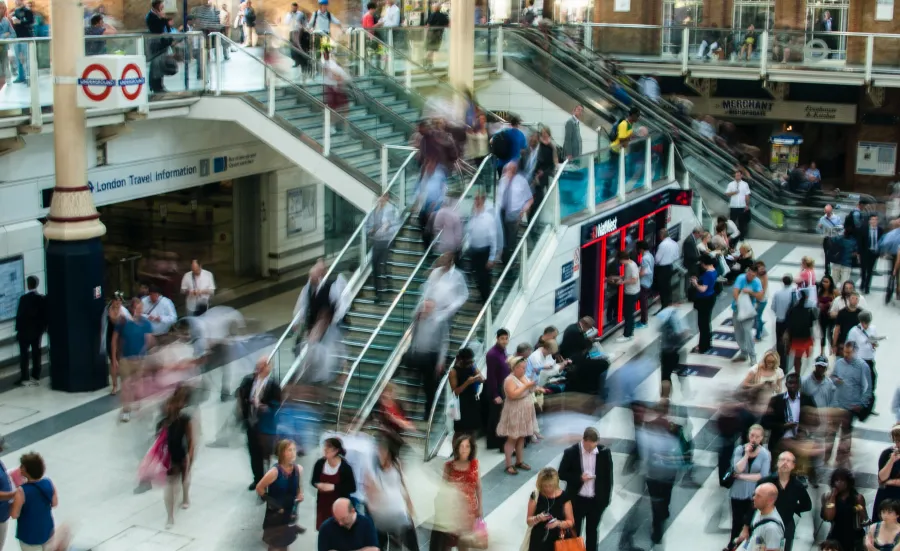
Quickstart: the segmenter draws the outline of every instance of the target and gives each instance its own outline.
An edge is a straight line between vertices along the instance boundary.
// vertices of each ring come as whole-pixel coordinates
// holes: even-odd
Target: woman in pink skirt
[[[525,439],[534,435],[537,424],[533,395],[537,382],[529,380],[525,375],[526,367],[526,361],[524,357],[515,356],[508,360],[511,372],[504,382],[504,392],[505,398],[499,422],[496,431],[498,436],[503,436],[507,438],[505,445],[506,469],[507,474],[513,475],[518,474],[518,470],[531,470],[530,466],[524,462],[524,449]],[[514,450],[516,455],[517,463],[512,464],[512,457]]]

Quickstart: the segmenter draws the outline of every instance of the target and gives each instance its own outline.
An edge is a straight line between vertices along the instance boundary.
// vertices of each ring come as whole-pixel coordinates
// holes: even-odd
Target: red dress
[[[316,530],[318,531],[324,522],[333,515],[332,507],[339,496],[337,490],[340,480],[340,476],[339,472],[332,475],[327,474],[323,471],[319,479],[319,483],[326,483],[334,485],[336,489],[330,492],[325,492],[319,491],[317,495],[316,512]]]
[[[466,504],[466,511],[468,515],[466,526],[474,526],[475,521],[478,516],[479,509],[478,505],[477,486],[479,479],[479,466],[477,458],[469,461],[469,468],[465,471],[460,471],[454,468],[452,460],[445,462],[445,479],[456,487],[463,494]]]

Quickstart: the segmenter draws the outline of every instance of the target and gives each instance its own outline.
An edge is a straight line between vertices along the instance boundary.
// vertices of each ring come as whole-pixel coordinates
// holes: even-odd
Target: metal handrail
[[[204,34],[200,31],[183,32],[161,34],[141,33],[137,32],[127,33],[120,33],[105,35],[85,35],[84,38],[88,40],[110,40],[126,38],[147,38],[170,37],[178,38],[179,37],[198,37]],[[33,42],[50,42],[53,36],[45,37],[28,37],[18,38],[0,39],[0,44],[11,44]]]
[[[360,129],[347,118],[332,109],[301,86],[296,84],[273,69],[262,59],[245,50],[241,50],[243,54],[254,60],[265,68],[270,74],[284,82],[293,90],[324,111],[329,111],[331,114],[332,121],[337,120],[341,121],[353,130],[352,135],[375,147],[380,148],[384,145],[366,132]],[[209,34],[211,37],[215,35],[225,44],[237,46],[237,44],[220,33],[214,32]]]
[[[658,25],[636,24],[625,24],[582,22],[584,23],[568,24],[564,26],[578,27],[623,28],[666,30],[674,29],[681,30],[686,28],[693,30],[708,30],[720,32],[730,32],[735,30],[744,31],[747,29],[732,27],[708,27],[677,25]],[[900,39],[900,34],[860,32],[836,31],[829,31],[827,36],[840,36],[865,37],[872,36],[878,38],[889,38]],[[797,33],[805,32],[825,34],[821,31],[808,30],[810,31],[791,30]],[[781,29],[773,29],[774,32],[781,32]]]
[[[354,243],[359,235],[365,228],[368,220],[375,208],[367,212],[357,227],[348,239],[344,246],[332,262],[324,277],[324,281],[332,276],[336,268],[340,263],[342,258]],[[291,323],[276,343],[267,360],[271,362],[275,355],[294,327],[301,321],[299,313],[291,319]],[[288,384],[294,377],[294,373],[301,364],[309,346],[306,343],[281,382],[282,387]],[[388,193],[402,174],[407,165],[414,159],[418,150],[414,148],[388,184],[383,193]],[[365,262],[361,262],[361,267],[365,266]]]
[[[509,258],[516,259],[525,244],[527,238],[539,219],[541,213],[549,202],[546,198],[550,198],[556,190],[556,201],[559,202],[558,189],[559,180],[569,162],[567,158],[563,163],[559,165],[555,176],[545,195],[545,200],[538,206],[518,244]],[[513,264],[512,260],[509,261],[494,284],[493,289],[485,304],[472,323],[472,327],[458,349],[465,348],[477,332],[479,324],[491,307],[492,301],[501,288],[501,284],[508,275]],[[428,445],[439,400],[438,398],[444,390],[448,383],[450,374],[455,364],[456,359],[454,358],[437,387],[431,410],[428,415],[424,450],[424,461],[429,461],[436,453],[439,446],[435,446],[434,453],[429,452]],[[525,269],[520,262],[520,270]]]
[[[432,238],[430,246],[424,251],[422,257],[416,265],[386,312],[378,324],[351,367],[341,391],[335,423],[336,430],[340,430],[340,423],[344,400],[355,373],[365,354],[372,344],[416,276],[429,254],[439,241],[442,231]],[[476,183],[481,173],[493,158],[491,154],[484,158],[475,174],[460,196],[453,210],[457,210]],[[374,392],[370,392],[349,425],[355,427],[358,423],[358,419],[366,419],[374,406],[374,402],[367,406]],[[373,390],[383,382],[391,379],[385,376],[389,370],[391,376],[396,368],[391,369],[392,362],[396,364],[397,348],[385,363],[385,367],[373,385]],[[401,342],[405,341],[411,334],[414,322],[411,322],[409,327],[404,333]]]
[[[435,82],[440,86],[456,96],[462,96],[464,100],[468,101],[464,94],[442,79],[433,74],[433,71],[414,61],[404,53],[400,51],[395,47],[392,47],[377,37],[369,33],[364,29],[359,29],[357,32],[361,34],[365,32],[365,40],[369,41],[373,41],[387,50],[390,50],[393,57],[401,59],[406,63],[425,73],[435,76]],[[479,105],[479,109],[491,118],[498,121],[509,122],[501,117],[494,112]],[[426,29],[429,27],[400,27],[403,29]],[[397,77],[390,75],[394,78]]]

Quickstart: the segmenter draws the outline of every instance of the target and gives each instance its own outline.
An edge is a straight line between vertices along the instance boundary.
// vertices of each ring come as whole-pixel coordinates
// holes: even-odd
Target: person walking
[[[504,243],[503,262],[507,264],[518,243],[519,229],[533,202],[533,197],[528,180],[519,172],[517,162],[510,162],[503,168],[503,175],[498,185],[498,203],[501,207],[501,214],[503,222]]]
[[[472,434],[463,433],[454,435],[451,458],[444,464],[443,480],[451,485],[462,496],[464,509],[454,513],[462,513],[463,517],[459,525],[467,530],[476,525],[477,519],[482,519],[484,515],[483,508],[482,488],[478,462],[476,442]],[[448,550],[455,546],[460,551],[469,551],[466,543],[462,538],[466,533],[450,534],[443,548]]]
[[[271,366],[266,355],[257,361],[254,373],[245,376],[237,390],[237,395],[241,418],[246,432],[249,457],[253,480],[247,489],[252,491],[256,489],[265,472],[264,465],[272,454],[273,448],[267,435],[274,435],[274,425],[275,413],[282,401],[281,389],[278,383],[270,378]]]
[[[632,340],[635,327],[634,319],[636,306],[641,292],[640,275],[640,270],[636,263],[631,259],[630,254],[626,251],[619,251],[617,254],[620,265],[623,266],[624,272],[623,276],[617,278],[619,283],[622,287],[622,293],[623,299],[622,308],[624,324],[623,335],[615,340],[617,342],[628,342]]]
[[[581,442],[574,444],[564,451],[559,467],[559,478],[566,482],[566,491],[572,503],[574,518],[574,531],[576,536],[580,536],[584,526],[586,549],[590,551],[596,551],[598,547],[598,529],[603,514],[611,501],[613,485],[613,464],[611,450],[599,442],[599,435],[596,429],[589,427],[584,430]]]
[[[843,356],[836,361],[831,376],[836,386],[835,401],[834,406],[841,412],[837,413],[840,433],[837,457],[838,466],[849,466],[850,453],[852,441],[853,420],[857,417],[873,402],[873,387],[871,377],[871,370],[867,364],[857,357],[858,347],[855,341],[847,341],[843,347]],[[826,452],[830,447],[830,443],[826,443]]]
[[[47,299],[37,291],[39,281],[36,276],[27,276],[26,281],[27,292],[19,298],[15,320],[14,328],[19,349],[20,378],[15,384],[19,386],[35,386],[39,384],[42,369],[41,344],[43,334],[47,331],[48,321]],[[31,369],[30,378],[28,368],[29,360],[31,361]]]
[[[54,534],[55,526],[52,510],[58,506],[58,493],[51,479],[45,477],[46,468],[42,455],[31,452],[21,456],[19,469],[23,482],[16,491],[10,510],[10,518],[17,520],[16,536],[23,551],[30,551],[48,548]]]
[[[574,514],[570,496],[559,487],[560,476],[555,469],[547,467],[538,472],[535,491],[531,494],[526,511],[526,525],[531,528],[527,533],[527,548],[524,542],[521,549],[529,551],[554,551],[556,544],[564,534],[565,530],[571,529],[575,524]]]
[[[691,284],[695,290],[694,301],[694,307],[697,311],[699,339],[698,352],[702,354],[708,352],[712,347],[712,334],[711,329],[712,311],[715,304],[716,293],[715,288],[718,278],[715,262],[712,257],[704,253],[700,258],[700,264],[702,271],[699,277],[693,275],[690,279]]]
[[[316,530],[320,530],[320,538],[325,531],[323,526],[329,518],[333,507],[343,499],[349,499],[351,495],[357,492],[357,485],[353,470],[349,463],[345,460],[346,452],[340,439],[336,438],[327,438],[323,445],[323,456],[314,465],[310,482],[317,490],[316,513]],[[346,551],[354,551],[358,548],[351,548]],[[332,546],[326,549],[337,549]]]
[[[531,466],[524,462],[524,446],[526,438],[532,437],[535,433],[537,425],[536,414],[532,397],[536,386],[535,381],[529,381],[525,375],[526,360],[518,355],[509,359],[510,374],[503,383],[504,397],[503,407],[496,431],[497,435],[506,438],[504,449],[506,461],[506,474],[515,475],[521,470],[531,470]],[[516,464],[512,459],[514,453],[516,457]]]
[[[373,247],[372,258],[372,277],[375,294],[375,303],[380,304],[383,299],[383,279],[387,277],[387,265],[390,249],[390,245],[396,232],[399,219],[396,207],[391,203],[389,194],[385,193],[380,196],[375,208],[366,220],[366,230]]]
[[[301,482],[303,467],[295,464],[297,456],[296,445],[291,440],[283,440],[278,443],[276,450],[277,464],[268,471],[256,486],[256,492],[267,505],[263,522],[263,540],[268,546],[269,551],[286,551],[296,538],[297,534],[305,532],[305,528],[296,525],[296,507],[304,498]]]
[[[756,364],[755,344],[753,338],[753,331],[757,314],[756,309],[756,302],[761,299],[763,290],[762,283],[757,277],[757,268],[752,264],[744,273],[737,277],[733,286],[732,317],[735,337],[740,349],[738,355],[733,358],[732,362],[741,362],[749,359],[751,365]]]
[[[783,551],[791,551],[796,529],[795,517],[812,510],[812,502],[805,486],[794,473],[796,462],[795,456],[789,450],[779,454],[776,473],[761,479],[758,483],[758,488],[768,484],[773,485],[777,493],[774,505],[784,527],[784,542]],[[749,537],[750,526],[746,525],[741,537],[745,540]]]
[[[418,551],[419,547],[415,525],[415,512],[404,475],[400,467],[399,456],[399,444],[394,440],[383,436],[378,439],[375,467],[370,472],[365,481],[367,504],[367,511],[375,524],[381,549],[397,549],[409,551]]]
[[[190,397],[190,388],[186,386],[180,386],[165,403],[163,417],[157,426],[157,435],[166,432],[166,440],[170,461],[164,493],[164,502],[167,515],[166,530],[170,529],[174,524],[175,494],[176,486],[180,483],[182,491],[182,509],[188,509],[190,505],[189,491],[191,474],[195,452],[195,439],[192,420],[190,416],[184,411],[188,404]]]
[[[156,343],[150,321],[143,317],[143,304],[139,298],[133,297],[131,303],[131,316],[121,321],[116,327],[111,354],[113,358],[118,358],[118,371],[122,379],[122,387],[121,398],[122,410],[120,416],[120,422],[129,422],[131,414],[131,409],[138,391],[137,387],[141,378],[144,358]]]
[[[830,346],[826,349],[826,345],[830,343],[832,336],[834,321],[829,314],[830,308],[838,293],[837,287],[832,276],[826,274],[821,279],[818,285],[816,292],[818,312],[818,323],[820,331],[820,348],[819,355],[827,355],[826,350],[830,350]]]
[[[872,278],[877,261],[880,255],[879,244],[883,231],[879,224],[879,217],[875,214],[869,215],[868,227],[864,232],[865,237],[864,242],[859,244],[860,256],[861,278],[860,288],[863,295],[868,295],[870,290]]]
[[[746,534],[742,534],[735,542],[734,548],[744,541],[749,540],[745,548],[752,548],[758,551],[783,551],[786,538],[786,531],[784,523],[775,505],[779,492],[775,484],[765,483],[758,486],[753,492],[752,503],[755,510]]]
[[[730,541],[735,541],[743,530],[744,522],[752,508],[754,492],[760,479],[770,474],[771,456],[770,451],[762,446],[764,428],[757,424],[749,428],[747,444],[735,446],[732,457],[730,474],[733,478],[733,484],[730,489],[732,520]]]
[[[499,253],[502,248],[502,228],[495,213],[485,205],[485,195],[483,191],[477,191],[475,197],[473,209],[466,226],[465,232],[468,237],[468,255],[475,282],[483,304],[490,298],[492,279],[492,271],[496,262],[500,260]]]
[[[448,319],[436,310],[436,301],[428,299],[422,302],[416,313],[411,342],[408,352],[404,355],[403,362],[406,367],[419,374],[421,384],[425,397],[425,413],[426,419],[430,414],[440,378],[440,372],[447,349]]]
[[[832,241],[835,237],[840,238],[843,231],[843,222],[839,217],[834,215],[831,203],[824,206],[824,213],[817,222],[816,228],[816,232],[824,236],[822,244],[825,255],[825,274],[831,274],[831,263],[833,262],[829,257]]]

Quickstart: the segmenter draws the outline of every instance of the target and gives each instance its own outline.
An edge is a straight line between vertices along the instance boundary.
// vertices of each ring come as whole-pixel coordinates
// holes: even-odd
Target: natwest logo
[[[610,218],[594,226],[592,233],[592,239],[596,239],[614,231],[618,228],[617,223],[617,218]]]

